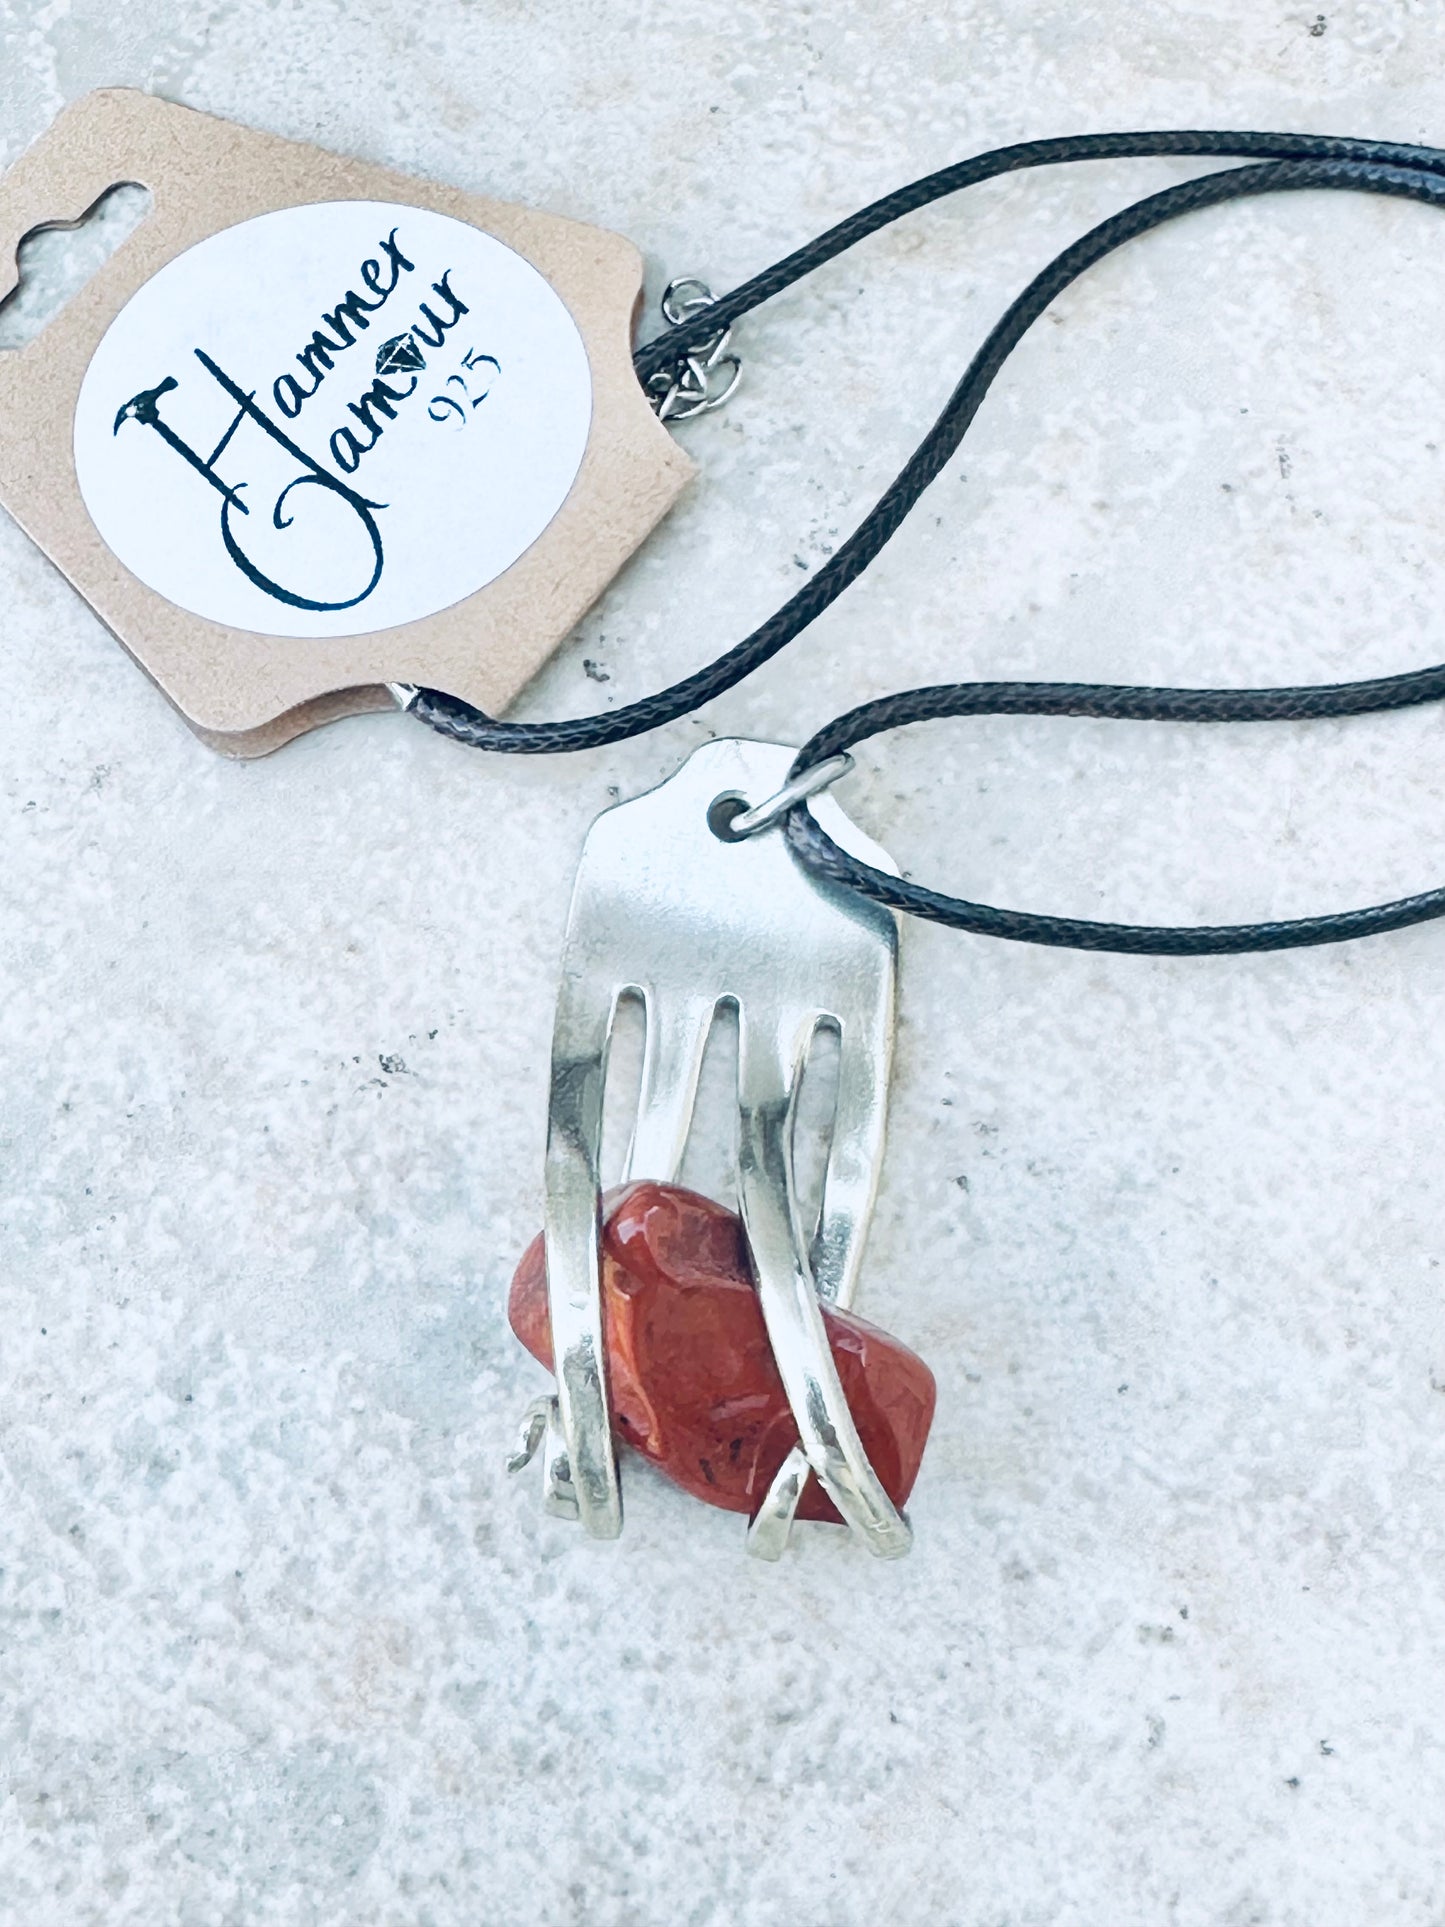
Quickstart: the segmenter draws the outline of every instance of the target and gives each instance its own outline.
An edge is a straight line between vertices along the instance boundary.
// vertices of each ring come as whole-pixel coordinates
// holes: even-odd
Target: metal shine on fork
[[[701,747],[677,773],[649,793],[602,813],[589,832],[578,871],[567,928],[553,1044],[545,1182],[546,1270],[557,1392],[529,1409],[512,1466],[517,1469],[543,1445],[544,1507],[602,1538],[621,1531],[621,1494],[609,1412],[601,1310],[601,1132],[608,1047],[620,999],[640,997],[646,1025],[640,1100],[623,1180],[676,1181],[689,1131],[705,1045],[718,1007],[730,1003],[738,1011],[739,1205],[768,1337],[800,1436],[749,1525],[748,1550],[765,1559],[781,1556],[810,1467],[844,1519],[874,1554],[892,1558],[908,1550],[912,1533],[870,1466],[840,1384],[822,1317],[821,1300],[847,1307],[854,1293],[881,1160],[893,1032],[897,930],[890,912],[809,875],[769,829],[794,799],[785,782],[794,752],[780,746],[726,738]],[[819,1025],[836,1025],[840,1036],[837,1102],[816,1232],[801,1225],[791,1140],[802,1067]],[[864,861],[894,872],[892,861],[825,796],[815,806],[830,835]],[[801,778],[811,794],[843,772],[841,763]]]

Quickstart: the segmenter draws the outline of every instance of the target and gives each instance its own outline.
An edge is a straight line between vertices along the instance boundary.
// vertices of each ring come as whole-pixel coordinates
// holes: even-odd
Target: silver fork
[[[727,738],[705,745],[658,788],[601,814],[586,837],[569,914],[553,1043],[545,1175],[545,1251],[557,1394],[530,1407],[511,1466],[518,1470],[543,1445],[544,1507],[604,1539],[620,1533],[622,1508],[603,1353],[600,1277],[600,1153],[607,1054],[620,1001],[639,997],[646,1022],[639,1103],[624,1178],[676,1181],[691,1123],[706,1040],[720,1006],[735,1006],[738,1022],[739,1204],[769,1339],[801,1437],[748,1526],[748,1550],[765,1559],[782,1555],[810,1466],[852,1530],[880,1557],[905,1553],[912,1534],[867,1461],[831,1356],[819,1301],[848,1306],[854,1293],[881,1160],[893,1032],[896,927],[889,911],[815,879],[792,859],[780,830],[738,836],[784,783],[794,752],[782,746]],[[839,1031],[837,1098],[816,1231],[801,1224],[793,1154],[794,1117],[803,1066],[820,1025]],[[825,796],[813,805],[828,834],[867,862],[894,871],[892,861]]]

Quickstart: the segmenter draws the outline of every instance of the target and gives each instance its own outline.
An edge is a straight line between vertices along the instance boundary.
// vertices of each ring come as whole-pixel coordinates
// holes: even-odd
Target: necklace
[[[986,715],[1070,716],[1180,722],[1262,722],[1356,715],[1445,697],[1445,665],[1347,684],[1273,689],[1178,689],[1035,682],[974,682],[906,690],[867,702],[819,728],[794,756],[747,743],[712,744],[656,792],[599,818],[577,879],[554,1046],[545,1235],[522,1262],[512,1293],[513,1328],[557,1376],[557,1392],[530,1407],[512,1464],[518,1470],[543,1446],[545,1506],[606,1538],[621,1529],[614,1437],[631,1444],[699,1498],[750,1514],[748,1550],[779,1558],[795,1517],[843,1518],[872,1553],[897,1557],[911,1543],[904,1503],[918,1469],[933,1409],[933,1377],[910,1351],[848,1315],[880,1156],[892,1002],[893,931],[878,915],[901,910],[971,933],[1084,949],[1187,956],[1320,944],[1383,932],[1445,914],[1445,887],[1370,907],[1291,920],[1211,927],[1131,926],[1020,912],[962,900],[906,879],[819,794],[849,768],[851,747],[919,720]],[[749,638],[682,682],[604,717],[554,723],[501,723],[432,689],[397,688],[398,703],[459,742],[503,753],[558,753],[618,740],[674,720],[741,680],[786,645],[866,569],[960,443],[1008,354],[1063,289],[1113,249],[1173,217],[1238,197],[1302,188],[1352,189],[1445,204],[1445,152],[1323,137],[1241,133],[1084,136],[997,150],[898,190],[717,301],[696,299],[634,357],[639,378],[656,393],[708,407],[710,369],[725,369],[719,401],[736,385],[727,332],[742,315],[880,227],[941,196],[1015,168],[1147,154],[1226,155],[1251,161],[1141,199],[1061,252],[1007,309],[901,474],[821,571]],[[736,1009],[740,1033],[739,1219],[674,1186],[706,1031],[720,1005]],[[603,1203],[597,1161],[609,1024],[626,995],[644,1003],[649,1036],[636,1131],[622,1191]],[[793,1166],[794,1110],[811,1039],[821,1023],[841,1032],[840,1086],[824,1192],[810,1213],[800,1212]],[[746,846],[771,831],[793,860],[745,877]],[[615,939],[643,937],[651,904],[654,941],[627,957]]]
[[[777,1559],[797,1517],[846,1522],[871,1553],[897,1557],[912,1539],[904,1507],[921,1463],[936,1394],[924,1361],[852,1312],[883,1146],[900,911],[977,934],[1080,949],[1189,955],[1322,944],[1383,932],[1445,914],[1445,890],[1303,919],[1195,928],[1104,923],[999,909],[913,883],[828,795],[860,741],[919,721],[1000,714],[1218,723],[1345,717],[1445,697],[1445,665],[1350,683],[1275,689],[1180,689],[1018,681],[944,684],[878,697],[819,727],[800,749],[737,739],[710,742],[657,789],[603,812],[584,845],[564,949],[550,1083],[543,1235],[522,1259],[510,1294],[513,1329],[556,1380],[528,1409],[511,1463],[519,1470],[541,1453],[545,1507],[603,1538],[621,1530],[620,1442],[701,1499],[748,1515],[748,1550]],[[232,129],[239,167],[221,215],[172,192],[166,254],[85,364],[73,435],[86,509],[132,575],[91,597],[139,654],[136,579],[198,618],[276,637],[336,637],[350,650],[398,625],[431,623],[457,662],[455,610],[505,575],[545,592],[562,504],[600,491],[586,464],[589,352],[556,288],[566,282],[577,311],[616,297],[636,268],[624,245],[582,274],[564,223],[499,208],[488,219],[553,266],[551,281],[459,207],[397,202],[390,177],[332,162],[329,193],[302,194],[271,147],[264,161],[286,184],[259,214],[248,170],[262,164]],[[663,301],[667,329],[632,355],[634,378],[664,423],[720,407],[738,384],[730,331],[747,313],[890,222],[973,183],[1032,166],[1162,155],[1241,161],[1139,200],[1069,246],[1010,304],[897,479],[832,557],[764,624],[714,662],[644,700],[576,722],[509,723],[424,680],[386,683],[398,705],[461,744],[502,753],[554,754],[612,743],[675,721],[737,684],[797,636],[870,565],[960,444],[1007,356],[1062,290],[1122,243],[1187,212],[1266,192],[1339,188],[1445,203],[1445,151],[1336,137],[1242,132],[1092,135],[997,149],[898,189],[718,299],[699,281],[674,282]],[[199,345],[200,390],[184,333],[163,336],[185,373],[106,387],[138,342],[153,359],[185,276],[231,252],[232,286],[248,287],[263,242],[300,288],[324,233],[337,252],[266,399]],[[437,527],[466,531],[476,436],[407,480],[431,505],[406,521],[371,481],[420,419],[461,438],[484,406],[500,428],[530,354],[548,435],[515,465],[487,559],[454,543],[444,583],[429,561]],[[739,1026],[737,1213],[677,1185],[708,1032],[723,1009]],[[198,118],[131,95],[82,102],[86,191],[138,142],[170,155],[205,143]],[[668,504],[686,465],[653,431],[627,451],[636,506],[549,614],[558,634]],[[647,1037],[635,1129],[621,1187],[604,1197],[600,1169],[603,1093],[618,1010],[640,1003]],[[116,480],[117,446],[150,462],[186,514],[216,513],[232,573],[211,575]],[[807,1067],[825,1036],[837,1046],[837,1087],[821,1183],[801,1182],[796,1107]],[[100,545],[72,515],[51,545],[89,593]],[[56,184],[53,156],[10,191],[17,233]],[[269,533],[235,464],[261,450],[277,490]],[[363,636],[351,611],[372,600],[401,529],[417,552],[392,576]],[[272,669],[292,705],[319,697],[325,682],[291,686],[297,654],[274,650]],[[43,473],[12,466],[0,479],[23,508],[44,500]],[[239,356],[268,311],[230,313],[213,303]],[[297,519],[321,505],[351,537],[300,538]],[[619,451],[637,392],[607,397]],[[345,411],[320,455],[307,425],[335,406]],[[477,288],[506,283],[475,340]],[[346,663],[353,686],[381,655],[359,651]],[[257,594],[270,599],[264,626],[245,614]],[[299,551],[318,569],[303,582],[292,571]]]

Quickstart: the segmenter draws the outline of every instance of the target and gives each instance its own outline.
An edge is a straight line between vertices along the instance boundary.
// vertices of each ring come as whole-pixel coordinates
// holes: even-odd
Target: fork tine
[[[844,1308],[851,1304],[856,1290],[867,1229],[877,1190],[886,1126],[886,1111],[893,1029],[892,972],[887,971],[869,989],[870,997],[842,1020],[835,1112],[818,1227],[810,1255],[817,1295]]]
[[[672,1183],[679,1172],[693,1113],[705,1048],[716,1010],[716,999],[689,997],[675,1001],[650,988],[645,992],[646,1030],[637,1119],[625,1166],[624,1182],[646,1179]]]
[[[545,1170],[545,1248],[548,1298],[560,1421],[572,1494],[552,1493],[554,1511],[575,1509],[586,1531],[594,1537],[616,1538],[622,1523],[620,1487],[610,1427],[602,1328],[600,1261],[600,1150],[606,1058],[616,1005],[616,990],[575,958],[569,958],[559,993],[553,1041]]]
[[[878,1181],[886,1123],[886,1098],[892,1046],[893,976],[890,968],[877,975],[853,1015],[840,1023],[839,1069],[832,1132],[818,1224],[808,1257],[818,1298],[847,1307],[854,1296]],[[749,1525],[746,1544],[750,1555],[775,1562],[785,1551],[810,1464],[800,1445],[785,1458]]]
[[[784,1461],[749,1524],[746,1540],[747,1551],[753,1556],[771,1562],[779,1560],[787,1546],[799,1501],[810,1470],[808,1458],[800,1446],[794,1446]]]
[[[878,1181],[886,1123],[886,1101],[892,1042],[893,983],[891,970],[876,984],[867,1018],[855,1017],[842,1023],[835,1113],[819,1222],[809,1257],[817,1297],[847,1308],[854,1295]],[[749,1525],[747,1549],[755,1557],[775,1562],[785,1551],[809,1466],[807,1456],[799,1445],[784,1460]]]
[[[893,1506],[867,1459],[841,1387],[812,1279],[798,1245],[790,1154],[791,1116],[803,1051],[812,1023],[791,1033],[757,1024],[745,1005],[739,1011],[739,1185],[741,1210],[769,1340],[799,1431],[802,1451],[842,1516],[875,1555],[895,1558],[908,1550],[912,1535],[905,1519]],[[753,1549],[771,1557],[775,1534],[761,1518]]]

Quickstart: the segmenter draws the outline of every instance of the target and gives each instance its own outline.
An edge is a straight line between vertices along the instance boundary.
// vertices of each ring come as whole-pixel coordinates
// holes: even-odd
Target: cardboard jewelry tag
[[[17,288],[19,243],[38,228],[77,224],[116,183],[148,187],[153,211],[31,343],[0,355],[0,501],[60,568],[203,739],[230,755],[260,755],[324,720],[390,704],[387,681],[435,686],[494,713],[504,710],[677,498],[695,466],[655,418],[631,369],[631,337],[642,288],[642,257],[623,237],[570,220],[458,192],[227,123],[135,92],[107,89],[79,100],[0,180],[0,304]]]

